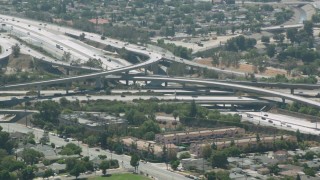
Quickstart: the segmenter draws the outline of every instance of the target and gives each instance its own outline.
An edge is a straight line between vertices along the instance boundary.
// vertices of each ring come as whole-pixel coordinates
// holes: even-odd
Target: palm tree
[[[173,124],[172,125],[176,126],[175,127],[175,131],[176,129],[177,121],[176,120],[179,114],[179,112],[175,110],[174,112],[173,110],[173,116],[175,121],[171,123]]]

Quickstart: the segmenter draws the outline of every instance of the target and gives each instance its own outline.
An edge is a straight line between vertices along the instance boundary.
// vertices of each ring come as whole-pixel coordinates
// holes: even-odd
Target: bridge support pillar
[[[38,85],[37,88],[37,96],[40,97],[41,97],[41,85]]]
[[[144,67],[144,74],[147,75],[147,67]]]
[[[282,98],[282,103],[285,103],[285,98]]]
[[[133,80],[133,84],[136,85],[136,80]]]
[[[96,84],[94,85],[96,85],[96,89],[100,89],[103,88],[103,84],[102,80],[103,78],[102,77],[98,77],[96,80]]]
[[[168,82],[165,82],[165,87],[169,86],[168,85]]]
[[[235,108],[234,104],[231,104],[231,110],[234,110]]]
[[[126,86],[130,85],[129,84],[129,80],[126,80]]]
[[[69,94],[70,83],[66,83],[66,94]]]
[[[292,94],[294,94],[294,89],[292,87],[290,90],[291,95]]]
[[[183,88],[187,87],[186,86],[186,84],[184,83],[182,83]]]
[[[70,69],[68,68],[66,68],[66,75],[68,75],[69,77],[70,73]]]

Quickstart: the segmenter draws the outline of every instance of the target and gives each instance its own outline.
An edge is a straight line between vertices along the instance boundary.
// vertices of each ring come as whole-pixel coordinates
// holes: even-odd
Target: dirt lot
[[[14,58],[13,56],[10,56],[8,63],[6,67],[7,67],[5,74],[13,74],[17,72],[18,71],[22,71],[22,72],[30,70],[32,65],[32,58],[28,55],[21,54],[18,58]]]
[[[286,75],[286,71],[282,69],[277,69],[269,67],[268,67],[266,71],[263,73],[261,73],[261,75],[272,76],[274,76],[278,74],[282,74]],[[240,72],[244,72],[253,73],[253,66],[249,64],[240,64],[240,67],[237,69],[232,67],[226,68],[225,69],[238,71]],[[197,63],[209,66],[213,66],[211,63],[211,58],[206,58],[204,59],[199,59],[194,61],[197,62]]]

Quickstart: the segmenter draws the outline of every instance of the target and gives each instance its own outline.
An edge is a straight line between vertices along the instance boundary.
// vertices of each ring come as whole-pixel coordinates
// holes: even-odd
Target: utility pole
[[[26,102],[24,102],[24,110],[26,123],[26,128],[28,124],[27,123],[27,119],[26,106]]]

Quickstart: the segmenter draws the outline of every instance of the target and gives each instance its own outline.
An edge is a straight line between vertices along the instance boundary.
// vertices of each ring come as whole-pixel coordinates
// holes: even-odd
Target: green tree
[[[90,136],[84,139],[84,142],[88,144],[90,148],[91,147],[92,147],[98,143],[98,137],[95,135],[90,135]]]
[[[14,57],[19,57],[20,53],[20,48],[19,44],[14,44],[16,45],[12,46],[12,49]]]
[[[33,149],[29,149],[28,147],[28,149],[24,149],[22,152],[22,158],[26,164],[30,164],[31,165],[38,163],[39,159],[44,156],[43,153],[41,153]]]
[[[0,173],[0,179],[3,180],[10,180],[11,178],[9,171],[5,170],[1,170]]]
[[[110,162],[106,160],[104,160],[100,163],[99,167],[102,171],[102,172],[105,176],[107,172],[107,168],[108,170],[110,167]]]
[[[231,180],[231,178],[229,176],[229,172],[227,171],[218,171],[216,174],[216,178],[219,180]]]
[[[312,151],[309,151],[307,152],[306,153],[304,156],[305,159],[308,160],[313,160],[315,155],[317,154]]]
[[[271,174],[272,173],[276,175],[278,175],[280,171],[280,167],[279,169],[278,164],[274,164],[276,165],[272,165],[268,167],[268,168]]]
[[[177,120],[176,122],[178,115],[179,117],[179,112],[176,110],[174,110],[173,113],[172,113],[175,121],[171,123],[173,124],[171,125],[175,125],[174,126],[176,130]]]
[[[190,117],[196,117],[197,113],[197,107],[195,101],[196,100],[192,100],[190,107],[190,115],[189,113]]]
[[[10,138],[10,134],[1,130],[3,129],[0,125],[0,149],[2,149],[6,150],[7,153],[10,154],[12,153],[12,148],[13,150],[14,145],[13,141]]]
[[[268,43],[270,42],[270,37],[268,36],[262,36],[261,38],[261,42]]]
[[[213,167],[222,168],[226,168],[228,164],[227,158],[226,154],[222,151],[214,151],[212,155],[211,156],[212,167],[215,168]]]
[[[313,25],[312,21],[305,21],[303,22],[304,26],[304,28],[305,32],[309,35],[307,36],[313,36]]]
[[[73,143],[69,143],[61,150],[60,154],[65,155],[72,155],[76,154],[80,155],[82,151],[82,148]]]
[[[26,165],[22,162],[21,161],[17,161],[13,156],[8,156],[4,157],[1,161],[0,165],[0,169],[5,169],[11,172],[13,171],[20,170],[24,168],[25,168]]]
[[[8,154],[6,150],[2,149],[0,149],[0,163],[4,157],[8,156]]]
[[[188,152],[183,152],[185,153],[181,153],[179,157],[179,159],[186,159],[191,157],[190,153]]]
[[[69,52],[64,52],[63,57],[62,55],[61,61],[68,62],[71,60],[71,53]]]
[[[214,65],[216,68],[220,63],[220,56],[216,54],[215,53],[212,57],[212,63],[211,61],[212,65]]]
[[[104,160],[108,157],[105,155],[98,155],[99,159]]]
[[[49,176],[54,176],[54,171],[50,168],[51,169],[47,169],[44,173],[43,177],[46,178],[51,177]]]
[[[260,136],[257,132],[256,137],[256,142],[259,143],[261,142]]]
[[[31,180],[35,178],[35,173],[34,173],[37,169],[36,167],[32,166],[29,166],[25,167],[25,168],[21,170],[20,175],[20,179],[23,180]]]
[[[83,34],[80,34],[79,39],[81,41],[85,40],[85,33],[81,33]]]
[[[176,161],[172,161],[171,164],[171,168],[174,170],[176,170],[180,163],[180,161],[178,160],[174,160]]]
[[[299,128],[296,132],[296,137],[298,142],[303,142],[303,134],[301,134]]]
[[[209,159],[212,153],[212,150],[209,144],[205,145],[202,149],[202,155],[204,159]]]
[[[297,173],[296,180],[301,180],[301,178],[299,174],[298,175]]]
[[[42,134],[44,135],[39,139],[41,140],[39,140],[42,145],[44,145],[48,143],[49,141],[50,143],[49,133],[50,132],[46,131]]]
[[[75,158],[67,158],[65,161],[66,167],[66,171],[71,171],[78,162],[78,161],[80,161]]]
[[[275,47],[277,47],[275,45],[271,44],[267,46],[267,55],[271,58],[275,55],[276,51]]]
[[[296,41],[296,37],[297,31],[296,29],[287,29],[286,34],[287,39],[288,39],[292,42],[290,43],[294,43]]]
[[[140,158],[137,154],[133,154],[131,157],[130,164],[132,166],[135,168],[135,173],[137,171],[139,164]]]
[[[231,29],[232,34],[234,34],[236,30],[236,27],[234,26],[232,26]]]
[[[207,179],[208,180],[216,180],[216,173],[213,171],[209,171],[211,172],[207,172],[206,171],[205,176]]]
[[[176,120],[179,114],[180,113],[176,110],[174,110],[172,114],[173,114],[174,119]]]
[[[70,171],[70,175],[72,175],[76,177],[76,180],[80,174],[81,173],[85,172],[86,169],[84,163],[76,163],[72,170]]]
[[[41,102],[37,102],[35,105],[36,109],[39,110],[39,115],[38,113],[35,117],[39,119],[44,121],[49,122],[56,124],[59,122],[58,119],[58,117],[61,113],[61,108],[59,104],[59,103],[52,101],[45,101]]]
[[[304,167],[303,171],[306,175],[315,177],[316,171],[314,168],[306,167]]]

